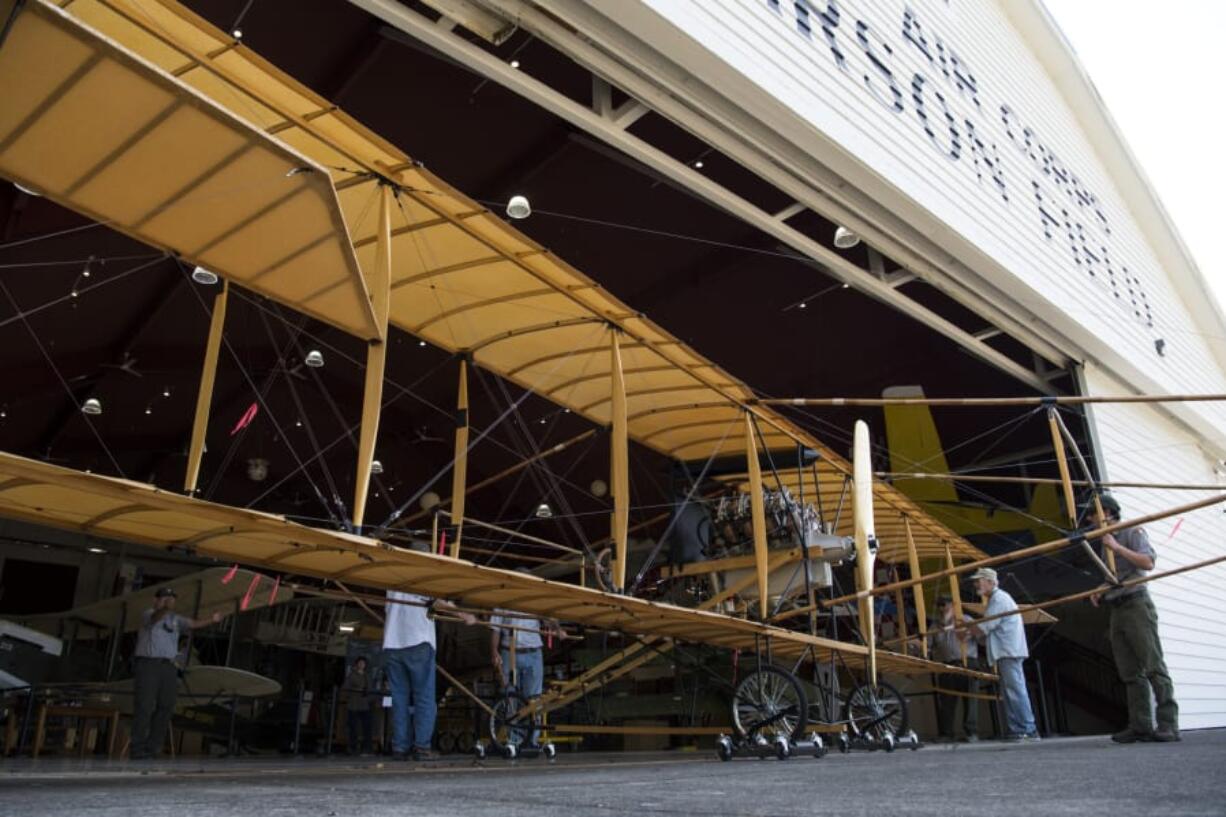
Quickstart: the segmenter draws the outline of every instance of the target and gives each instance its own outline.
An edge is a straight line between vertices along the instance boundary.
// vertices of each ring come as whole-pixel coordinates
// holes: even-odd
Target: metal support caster
[[[791,743],[787,737],[783,735],[778,735],[774,741],[775,755],[777,759],[781,761],[789,759],[792,753]]]
[[[914,752],[920,748],[922,744],[917,734],[912,730],[908,730],[899,740],[900,747],[907,748]]]
[[[850,750],[850,741],[846,732],[840,732],[836,740],[836,745],[839,752],[846,755]]]
[[[881,747],[888,753],[893,752],[897,746],[897,740],[892,732],[886,731],[881,738]]]
[[[722,734],[718,736],[716,743],[716,750],[718,758],[722,761],[726,762],[732,759],[734,752],[734,747],[731,739],[727,736]]]
[[[503,747],[504,757],[509,760],[513,760],[517,758],[519,753],[516,745],[509,743]]]
[[[809,741],[812,745],[812,752],[815,758],[820,759],[826,755],[828,750],[821,735],[817,733],[812,733],[809,738]]]
[[[542,754],[546,760],[552,761],[556,758],[557,754],[556,746],[551,742],[547,742],[542,747]]]

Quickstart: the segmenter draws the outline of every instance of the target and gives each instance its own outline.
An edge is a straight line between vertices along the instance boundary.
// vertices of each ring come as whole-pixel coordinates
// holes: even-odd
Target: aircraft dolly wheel
[[[850,749],[850,743],[849,738],[846,732],[840,732],[837,738],[836,743],[839,752],[843,754],[849,753]]]
[[[826,755],[828,750],[821,735],[817,733],[813,733],[809,739],[813,748],[813,754],[815,758],[820,759]]]
[[[551,742],[546,742],[542,747],[542,755],[548,760],[554,760],[557,755],[556,745]]]
[[[486,748],[484,743],[480,741],[474,742],[473,752],[478,760],[483,760],[486,756]]]
[[[518,754],[518,748],[516,744],[510,743],[504,745],[503,750],[504,757],[509,760],[513,760],[517,758]]]
[[[732,760],[734,749],[731,739],[725,735],[720,735],[717,740],[716,745],[717,756],[722,761],[726,762]]]
[[[892,732],[887,731],[882,736],[881,740],[882,748],[888,753],[893,752],[897,745],[896,738]]]
[[[777,759],[782,761],[788,759],[791,755],[791,745],[789,739],[783,735],[777,735],[774,741],[775,754]]]
[[[916,751],[920,748],[921,744],[917,734],[913,730],[909,730],[906,736],[905,736],[908,743],[908,746],[911,751]]]

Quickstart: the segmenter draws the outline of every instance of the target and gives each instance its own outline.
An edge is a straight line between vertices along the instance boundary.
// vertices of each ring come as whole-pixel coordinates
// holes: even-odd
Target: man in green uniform
[[[1156,609],[1145,585],[1127,588],[1116,588],[1091,597],[1092,604],[1108,606],[1110,614],[1110,639],[1115,662],[1122,681],[1126,684],[1129,715],[1129,727],[1111,737],[1116,743],[1155,742],[1179,741],[1178,708],[1171,679],[1165,664],[1159,636]],[[1104,550],[1115,554],[1117,578],[1123,581],[1143,576],[1155,566],[1156,554],[1143,527],[1132,527],[1102,537]],[[1112,524],[1120,520],[1120,505],[1114,497],[1104,494],[1100,499],[1106,520],[1096,516],[1097,525]],[[1156,728],[1151,696],[1156,702]]]

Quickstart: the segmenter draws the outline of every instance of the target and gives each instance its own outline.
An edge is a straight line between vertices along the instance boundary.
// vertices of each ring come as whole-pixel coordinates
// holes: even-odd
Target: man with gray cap
[[[134,715],[131,734],[131,760],[150,759],[160,752],[175,707],[177,695],[178,671],[175,661],[179,651],[180,636],[187,631],[221,621],[222,614],[216,611],[208,619],[194,620],[174,613],[176,593],[173,587],[163,587],[156,590],[153,608],[143,611],[133,660],[134,682]]]
[[[1023,660],[1029,656],[1023,622],[1019,614],[1005,615],[1017,610],[1017,604],[1008,592],[998,587],[997,572],[990,568],[981,568],[969,577],[986,604],[983,619],[970,628],[976,636],[986,637],[987,661],[996,665],[1006,715],[1007,731],[1005,741],[1039,740],[1022,667]]]
[[[1116,743],[1155,742],[1179,741],[1178,708],[1171,679],[1166,667],[1159,635],[1156,609],[1146,587],[1142,586],[1116,588],[1091,597],[1092,604],[1108,606],[1110,616],[1109,628],[1112,651],[1120,677],[1126,686],[1129,715],[1129,727],[1111,737]],[[1155,566],[1156,554],[1143,527],[1131,527],[1102,537],[1104,550],[1115,554],[1116,577],[1122,582],[1143,576]],[[1100,526],[1119,522],[1121,506],[1113,496],[1104,494],[1099,497],[1105,519],[1095,514],[1095,522]],[[1151,692],[1156,705],[1157,729],[1154,728],[1154,708],[1151,703]]]

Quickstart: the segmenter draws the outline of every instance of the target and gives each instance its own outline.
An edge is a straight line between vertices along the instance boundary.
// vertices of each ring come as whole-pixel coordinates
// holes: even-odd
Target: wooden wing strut
[[[380,185],[379,190],[378,230],[375,261],[368,284],[380,337],[369,342],[360,435],[353,513],[353,527],[360,530],[363,522],[382,402],[382,392],[387,350],[387,335],[390,299],[391,255],[391,230],[390,225],[393,190],[389,185]]]
[[[204,446],[225,319],[228,295],[228,281],[224,281],[221,290],[215,298],[203,365],[190,444],[184,487],[185,493],[192,494],[196,492]]]
[[[461,358],[459,370],[452,491],[452,512],[454,524],[454,535],[450,549],[450,557],[459,558],[466,499],[466,478],[469,431],[467,373],[467,362]]]

